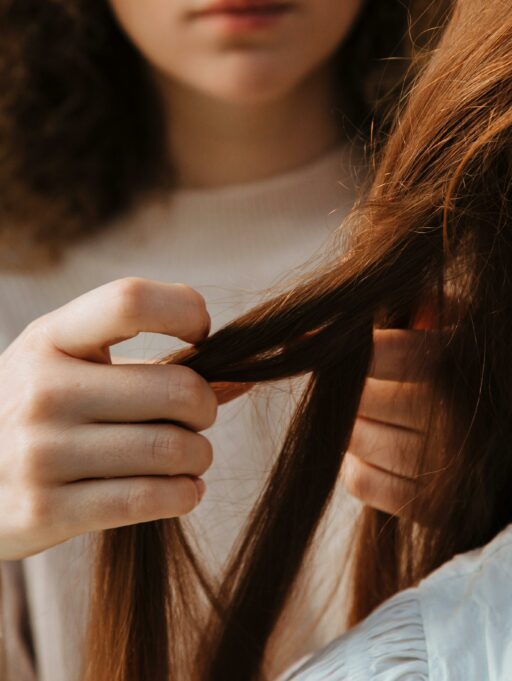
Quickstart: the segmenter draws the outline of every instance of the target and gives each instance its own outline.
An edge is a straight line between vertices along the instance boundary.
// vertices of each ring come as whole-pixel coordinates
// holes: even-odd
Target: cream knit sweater
[[[297,170],[262,181],[212,190],[179,190],[164,202],[143,206],[128,218],[117,222],[100,234],[69,248],[65,261],[50,272],[27,275],[0,273],[0,347],[2,351],[30,321],[93,288],[117,278],[132,275],[167,281],[180,281],[195,287],[205,296],[215,329],[248,308],[258,297],[257,293],[277,282],[320,251],[328,236],[340,223],[353,202],[353,161],[346,148],[338,148]],[[91,535],[77,538],[18,563],[4,563],[4,627],[7,644],[12,653],[15,681],[76,681],[87,605]],[[222,409],[218,422],[208,434],[214,444],[215,462],[205,477],[209,487],[205,499],[192,516],[211,566],[221,565],[271,463],[289,399],[284,390],[264,396],[255,392]],[[302,655],[338,634],[329,618],[309,631],[305,626],[319,609],[327,590],[326,564],[333,562],[323,560],[295,619],[296,630],[284,660]],[[173,340],[158,334],[142,334],[137,338],[114,347],[113,354],[148,359],[163,355],[173,348]],[[25,643],[27,628],[33,641],[33,655]]]

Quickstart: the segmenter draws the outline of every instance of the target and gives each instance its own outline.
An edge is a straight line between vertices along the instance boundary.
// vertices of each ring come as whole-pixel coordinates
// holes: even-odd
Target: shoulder
[[[385,603],[360,624],[289,672],[281,681],[484,681],[509,681],[512,665],[512,526],[509,526],[485,547],[456,557],[433,573],[416,587],[399,593]]]
[[[430,681],[428,669],[428,657],[417,591],[412,589],[401,593],[388,601],[363,622],[332,643],[291,670],[280,681]]]
[[[484,547],[458,556],[424,580],[418,587],[420,606],[429,658],[429,663],[432,680],[466,681],[479,678],[489,681],[509,681],[512,664],[512,525],[510,525]]]

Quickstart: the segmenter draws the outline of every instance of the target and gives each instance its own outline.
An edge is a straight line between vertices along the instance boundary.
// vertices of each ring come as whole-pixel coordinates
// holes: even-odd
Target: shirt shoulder
[[[512,666],[512,527],[510,524],[488,544],[482,548],[459,555],[424,580],[418,587],[421,611],[429,658],[431,681],[461,681],[485,679],[489,681],[510,681]]]
[[[416,587],[404,591],[390,599],[356,627],[288,672],[280,681],[484,681],[510,681],[512,664],[512,526],[508,526],[483,548],[459,555],[438,569]]]

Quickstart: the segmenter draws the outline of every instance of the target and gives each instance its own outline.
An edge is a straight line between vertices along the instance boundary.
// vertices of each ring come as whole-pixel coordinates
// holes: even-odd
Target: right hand
[[[31,323],[0,357],[0,559],[18,559],[36,553],[79,534],[187,514],[200,502],[205,485],[199,477],[212,465],[212,449],[208,440],[197,432],[214,424],[218,404],[214,392],[204,379],[187,367],[150,364],[111,364],[109,346],[145,331],[172,335],[192,344],[202,341],[209,332],[210,320],[202,296],[182,284],[165,284],[138,278],[125,278],[101,286]],[[173,423],[150,423],[161,419]]]

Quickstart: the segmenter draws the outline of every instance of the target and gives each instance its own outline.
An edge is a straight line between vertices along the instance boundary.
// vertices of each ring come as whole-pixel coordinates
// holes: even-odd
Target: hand
[[[342,481],[349,493],[358,498],[366,505],[388,513],[401,515],[419,491],[422,478],[418,476],[418,465],[425,443],[425,433],[430,415],[431,403],[431,385],[426,381],[425,366],[431,362],[434,352],[435,331],[403,330],[375,330],[374,335],[374,359],[363,393],[349,448],[342,467]]]
[[[0,357],[0,559],[18,559],[40,551],[82,533],[186,514],[199,503],[205,486],[199,478],[212,463],[212,449],[207,439],[198,432],[214,424],[218,402],[211,387],[197,374],[187,367],[140,364],[111,364],[109,346],[144,331],[168,334],[191,343],[197,343],[208,335],[210,320],[202,296],[184,285],[159,283],[137,278],[126,278],[106,284],[31,323]]]

